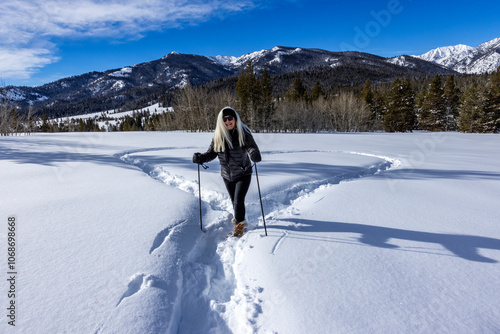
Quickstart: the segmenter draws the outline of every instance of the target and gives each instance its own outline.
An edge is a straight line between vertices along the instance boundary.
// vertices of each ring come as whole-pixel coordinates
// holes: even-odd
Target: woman
[[[245,198],[251,182],[252,171],[252,165],[250,159],[256,163],[261,161],[261,155],[258,147],[248,127],[242,123],[240,118],[236,110],[230,107],[225,107],[218,114],[216,127],[212,141],[206,153],[194,153],[193,158],[194,163],[202,164],[213,160],[218,156],[221,167],[221,174],[233,205],[234,217],[232,221],[234,225],[233,235],[241,237],[246,224],[245,217]]]

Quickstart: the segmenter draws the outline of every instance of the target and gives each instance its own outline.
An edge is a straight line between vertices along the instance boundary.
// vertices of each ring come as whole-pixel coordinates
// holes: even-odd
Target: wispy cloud
[[[22,79],[28,79],[35,73],[37,69],[57,61],[59,58],[53,55],[50,50],[39,48],[10,48],[0,47],[0,78],[3,79],[7,78]]]
[[[55,55],[57,46],[53,42],[55,38],[69,38],[73,39],[88,38],[140,39],[148,32],[200,23],[215,17],[221,17],[237,12],[250,9],[255,6],[255,0],[197,0],[193,1],[175,0],[80,0],[76,1],[58,0],[11,0],[0,3],[0,78],[24,79],[29,77],[41,67],[59,60]]]

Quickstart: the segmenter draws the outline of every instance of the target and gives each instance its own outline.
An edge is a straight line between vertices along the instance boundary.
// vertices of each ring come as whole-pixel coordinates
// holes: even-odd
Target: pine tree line
[[[436,74],[429,83],[412,82],[408,79],[403,80],[396,78],[389,89],[374,88],[369,81],[366,82],[360,95],[370,107],[372,118],[379,121],[386,132],[403,132],[415,130],[440,131],[484,132],[496,133],[500,132],[500,68],[487,77],[482,76],[461,78],[461,90],[454,75],[449,75],[444,83],[442,77]]]
[[[172,106],[174,111],[161,113],[138,112],[100,128],[97,120],[68,120],[58,123],[44,120],[35,125],[32,118],[21,120],[14,110],[9,109],[4,97],[0,109],[2,135],[13,132],[28,131],[168,131],[176,130],[203,131],[213,131],[217,114],[224,106],[234,106],[239,110],[244,122],[257,132],[379,131],[394,132],[407,132],[415,130],[440,131],[485,132],[496,133],[500,132],[500,68],[490,75],[447,77],[436,75],[425,80],[404,78],[397,78],[390,82],[380,82],[373,84],[368,79],[362,87],[331,87],[326,89],[317,81],[312,88],[306,87],[300,77],[295,78],[284,94],[276,94],[272,79],[265,68],[260,77],[255,73],[252,63],[248,63],[230,89],[216,89],[213,85],[187,86],[172,93],[156,96],[157,100]]]
[[[500,132],[500,68],[490,75],[476,76],[444,77],[437,75],[427,81],[396,78],[391,84],[383,83],[372,85],[370,79],[366,81],[361,91],[348,87],[324,90],[318,82],[310,89],[306,88],[300,78],[296,78],[283,96],[276,95],[272,98],[266,98],[264,104],[259,104],[263,96],[272,96],[272,87],[259,85],[260,81],[268,83],[265,70],[259,82],[250,62],[238,79],[236,89],[240,110],[248,112],[247,121],[255,131],[313,132],[318,131],[366,131],[381,130],[389,132],[404,132],[416,130],[437,131],[486,132],[496,133]],[[253,122],[255,114],[259,120],[265,117],[266,123]]]

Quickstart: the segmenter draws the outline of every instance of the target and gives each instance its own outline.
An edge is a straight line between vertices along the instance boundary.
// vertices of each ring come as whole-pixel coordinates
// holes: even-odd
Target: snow
[[[234,68],[242,66],[248,63],[249,61],[254,62],[263,57],[270,51],[266,50],[260,50],[237,57],[233,56],[225,56],[219,55],[212,57],[208,57],[209,59],[226,67],[230,68]]]
[[[498,69],[500,65],[500,55],[498,49],[500,46],[500,38],[495,38],[493,40],[483,43],[476,47],[472,47],[461,44],[453,46],[439,47],[419,56],[413,56],[418,58],[445,66],[461,73],[474,74],[478,74],[491,73]]]
[[[112,86],[111,89],[114,90],[118,91],[126,87],[126,83],[125,82],[121,80],[117,80]]]
[[[0,91],[0,99],[6,98],[7,100],[12,101],[24,101],[27,99],[26,92],[24,92],[18,88],[16,87],[7,88],[4,92]],[[34,100],[38,102],[47,100],[48,98],[45,96],[41,95],[37,93],[32,93],[33,97]],[[31,100],[30,104],[34,103]]]
[[[330,57],[326,57],[325,60],[326,63],[328,63],[328,66],[332,68],[335,68],[341,65],[342,64],[340,60],[338,58]]]
[[[416,66],[416,64],[415,63],[408,60],[406,56],[402,55],[404,56],[399,56],[387,59],[387,62],[390,63],[400,66],[408,67],[411,68],[415,68]]]
[[[500,47],[500,37],[498,38],[496,38],[487,42],[485,42],[481,44],[477,47],[478,50],[483,51],[487,51],[493,48],[497,48]]]
[[[459,45],[442,47],[437,48],[430,51],[424,54],[419,56],[414,56],[422,59],[427,61],[434,62],[441,65],[446,66],[452,67],[455,63],[459,62],[468,57],[474,52],[475,48],[466,45],[460,44]]]
[[[0,138],[0,169],[3,194],[0,206],[3,222],[1,238],[2,291],[6,291],[7,266],[6,237],[8,217],[15,216],[17,226],[16,329],[7,324],[8,296],[2,292],[0,302],[4,311],[1,333],[437,333],[499,333],[500,231],[498,227],[498,195],[500,191],[500,135],[484,134],[434,133],[391,134],[377,133],[323,134],[254,134],[264,159],[257,165],[268,234],[264,230],[255,176],[246,200],[249,232],[240,239],[229,238],[231,211],[217,161],[209,163],[210,169],[200,171],[204,232],[200,230],[197,169],[190,159],[194,152],[207,150],[211,133],[128,132],[124,133],[93,133],[37,134]]]
[[[26,99],[26,94],[19,89],[17,88],[11,88],[7,90],[6,89],[5,93],[2,91],[0,91],[0,96],[1,98],[5,98],[8,100],[17,101],[21,101]]]
[[[269,52],[270,51],[262,49],[264,50],[257,51],[243,55],[242,56],[233,58],[230,63],[226,64],[231,66],[236,67],[242,66],[246,64],[250,61],[254,63],[258,60],[268,54]]]
[[[113,72],[109,74],[109,76],[118,77],[129,77],[133,70],[132,67],[125,67],[121,69]]]
[[[224,66],[228,66],[230,67],[237,63],[238,61],[238,57],[232,56],[226,56],[219,55],[209,58],[211,59],[216,63],[218,63]]]
[[[282,61],[281,56],[284,55],[288,55],[296,53],[300,53],[304,50],[300,48],[296,48],[292,50],[288,50],[278,46],[274,46],[271,50],[265,50],[265,49],[246,54],[238,57],[232,56],[225,56],[219,55],[212,57],[208,57],[213,61],[222,65],[229,68],[236,68],[245,65],[250,61],[255,64],[260,59],[264,57],[269,54],[274,54],[274,58],[268,62],[272,63],[274,62],[279,63]]]
[[[173,111],[172,107],[160,107],[158,102],[149,106],[141,108],[138,110],[131,110],[119,112],[115,112],[114,110],[110,110],[80,115],[69,116],[64,118],[50,119],[51,122],[55,122],[59,123],[65,120],[69,119],[73,119],[77,120],[80,119],[84,120],[89,119],[93,119],[97,120],[104,116],[113,120],[108,120],[106,125],[106,121],[98,121],[99,126],[107,129],[108,124],[112,124],[116,125],[118,120],[126,116],[133,116],[135,112],[139,111],[142,112],[148,112],[151,114],[167,112]]]
[[[469,74],[470,73],[474,74],[491,73],[497,70],[500,65],[500,53],[491,53],[486,55],[482,57],[480,62],[473,62],[469,68],[463,70],[467,70]]]

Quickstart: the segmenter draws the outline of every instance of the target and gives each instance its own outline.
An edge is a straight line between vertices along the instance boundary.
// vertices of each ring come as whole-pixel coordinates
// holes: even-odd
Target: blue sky
[[[359,1],[247,0],[81,0],[75,1],[53,0],[11,0],[0,3],[0,85],[18,85],[37,86],[68,76],[123,67],[158,59],[172,51],[211,56],[219,55],[238,56],[278,45],[339,51],[353,50],[371,53],[386,57],[404,54],[422,54],[436,47],[460,44],[475,46],[500,36],[500,4],[496,1],[477,0],[473,2],[408,0]]]

